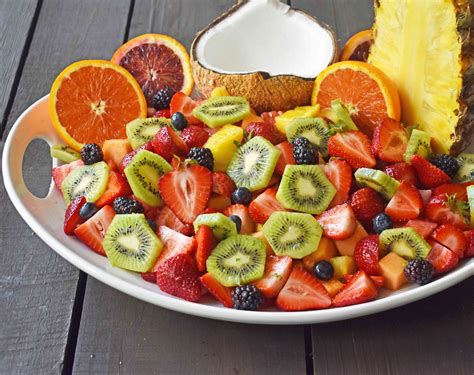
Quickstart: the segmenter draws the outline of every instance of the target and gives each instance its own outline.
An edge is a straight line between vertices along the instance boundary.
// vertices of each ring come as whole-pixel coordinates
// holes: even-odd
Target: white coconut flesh
[[[270,76],[283,75],[292,75],[304,78],[314,78],[333,61],[336,48],[332,33],[319,24],[316,20],[302,12],[293,9],[277,0],[252,0],[242,4],[233,12],[229,14],[218,23],[210,26],[195,43],[195,57],[199,64],[205,68],[224,74],[241,74],[259,72],[267,72]]]

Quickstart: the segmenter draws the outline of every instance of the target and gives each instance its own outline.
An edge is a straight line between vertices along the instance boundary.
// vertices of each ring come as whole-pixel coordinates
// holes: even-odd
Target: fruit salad
[[[173,38],[150,34],[121,47],[111,62],[92,61],[73,64],[54,84],[51,99],[52,121],[65,143],[51,147],[51,155],[63,163],[52,170],[53,180],[65,203],[64,233],[76,238],[116,267],[138,273],[164,293],[196,303],[207,293],[225,307],[244,310],[276,309],[290,311],[334,308],[367,302],[377,298],[381,289],[397,290],[411,283],[424,285],[456,268],[459,262],[474,255],[474,154],[463,153],[457,157],[436,152],[432,147],[432,135],[411,124],[401,124],[399,99],[392,83],[381,71],[365,62],[346,61],[329,66],[316,80],[311,105],[256,114],[246,97],[231,95],[226,87],[217,87],[209,97],[191,97],[189,59]],[[107,103],[101,99],[92,108],[91,120],[80,115],[77,107],[71,108],[81,90],[91,90],[87,83],[95,79],[95,69],[107,70],[114,79],[96,84],[115,85],[112,90],[128,90],[124,97],[115,97],[114,105],[124,109],[109,117]],[[151,72],[170,70],[161,81],[144,80],[142,68],[147,64]],[[149,55],[165,50],[165,58],[144,62],[144,54],[133,53],[136,48],[147,48]],[[362,104],[355,115],[347,90],[358,93]],[[348,81],[347,71],[352,69],[353,82]]]

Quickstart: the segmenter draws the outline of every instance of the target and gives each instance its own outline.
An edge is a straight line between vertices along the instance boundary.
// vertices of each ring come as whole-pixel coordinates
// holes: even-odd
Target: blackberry
[[[113,207],[116,214],[123,214],[140,213],[144,213],[144,209],[143,205],[139,202],[133,199],[127,198],[122,196],[117,198],[113,201]]]
[[[95,204],[91,202],[86,202],[80,209],[79,214],[82,219],[88,219],[94,215],[98,210]]]
[[[235,223],[237,230],[238,233],[240,233],[242,222],[241,218],[239,216],[235,215],[231,215],[230,214],[229,219]]]
[[[171,117],[171,121],[173,126],[176,130],[180,131],[184,130],[187,126],[188,125],[186,117],[180,112],[175,112]]]
[[[214,164],[214,160],[213,155],[210,149],[206,148],[202,148],[195,147],[191,148],[188,154],[188,159],[190,159],[194,160],[200,165],[207,168],[212,171],[213,169]]]
[[[372,220],[373,230],[375,233],[379,234],[384,230],[392,228],[393,224],[392,221],[389,216],[382,212],[382,213],[377,214]]]
[[[248,206],[252,200],[252,194],[249,189],[248,189],[244,187],[239,187],[232,193],[231,198],[231,203],[234,204],[242,204]]]
[[[81,157],[84,163],[84,164],[89,165],[99,162],[103,160],[103,154],[101,149],[99,145],[92,143],[88,144],[86,144],[82,147],[81,152]]]
[[[332,265],[329,261],[324,260],[319,262],[315,265],[313,272],[315,276],[319,279],[324,280],[328,280],[332,278],[334,274],[334,269]]]
[[[253,285],[246,285],[244,286],[239,286],[234,289],[232,293],[233,307],[240,310],[257,310],[263,303],[263,298],[258,288]]]
[[[293,155],[295,160],[297,164],[317,164],[318,159],[317,156],[317,148],[310,143],[306,138],[302,137],[296,137],[293,143],[294,148],[293,149]]]
[[[169,87],[164,87],[164,88],[158,91],[153,98],[153,106],[156,110],[160,110],[169,108],[170,107],[170,103],[172,98],[175,93],[175,91]]]
[[[408,263],[404,270],[404,274],[408,280],[420,285],[428,284],[432,279],[435,271],[433,265],[429,262],[423,259],[417,258],[408,262]]]
[[[458,160],[452,156],[445,154],[433,154],[429,159],[430,163],[434,165],[438,168],[445,172],[445,173],[451,177],[454,177],[458,171],[460,167]]]

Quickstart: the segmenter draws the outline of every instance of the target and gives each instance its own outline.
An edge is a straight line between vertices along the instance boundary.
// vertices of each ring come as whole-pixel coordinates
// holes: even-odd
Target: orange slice
[[[322,71],[315,81],[312,96],[312,105],[319,104],[322,109],[330,107],[333,100],[340,99],[349,110],[354,121],[361,131],[371,135],[375,127],[388,117],[398,120],[400,119],[400,100],[395,86],[384,73],[377,68],[364,62],[352,61],[343,61],[334,64]]]
[[[126,139],[125,125],[132,120],[146,117],[147,106],[145,98],[138,84],[132,75],[125,69],[108,61],[98,60],[85,60],[74,63],[63,70],[54,82],[50,94],[50,113],[53,124],[60,137],[70,146],[79,151],[84,143],[96,143],[101,146],[106,139]]]
[[[366,62],[367,60],[370,48],[373,42],[373,33],[371,28],[367,30],[363,30],[353,35],[346,43],[341,53],[340,60],[343,61],[347,60],[360,61]]]
[[[152,107],[153,102],[153,98],[158,91],[166,87],[170,87],[175,92],[181,91],[188,95],[191,93],[194,83],[191,68],[189,56],[183,45],[173,38],[166,35],[158,34],[145,34],[132,39],[120,47],[114,54],[111,61],[122,66],[130,72],[136,79],[141,87],[146,98],[149,107]]]

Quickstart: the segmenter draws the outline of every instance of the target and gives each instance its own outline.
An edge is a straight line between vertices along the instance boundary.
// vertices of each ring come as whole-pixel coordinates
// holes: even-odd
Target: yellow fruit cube
[[[230,96],[229,92],[228,91],[225,86],[220,86],[215,88],[214,88],[211,93],[210,97],[215,97]]]
[[[352,274],[356,272],[356,265],[354,260],[353,257],[349,256],[340,256],[330,259],[330,263],[331,263],[334,269],[334,273],[333,278],[338,279],[342,277],[347,274]]]
[[[298,118],[306,118],[315,117],[318,113],[319,109],[319,105],[312,106],[306,106],[296,107],[295,109],[287,111],[281,115],[275,118],[275,124],[278,129],[284,134],[286,134],[285,128],[288,123],[292,120]]]
[[[325,288],[330,296],[330,297],[334,297],[344,285],[342,282],[336,279],[329,279],[331,280],[323,281],[322,283]]]
[[[389,252],[388,254],[379,261],[379,267],[381,274],[384,278],[384,286],[389,289],[394,290],[399,289],[402,285],[406,283],[406,278],[404,274],[404,270],[407,264],[407,260],[401,257],[397,254],[393,252]]]
[[[333,240],[323,236],[320,240],[318,247],[316,251],[306,256],[302,259],[304,266],[308,271],[312,271],[317,263],[323,260],[329,260],[334,257],[338,255],[338,252]]]
[[[226,171],[227,168],[234,153],[237,149],[236,143],[241,143],[243,136],[243,129],[237,126],[231,125],[226,125],[210,137],[203,147],[211,149],[214,159],[214,171]]]

